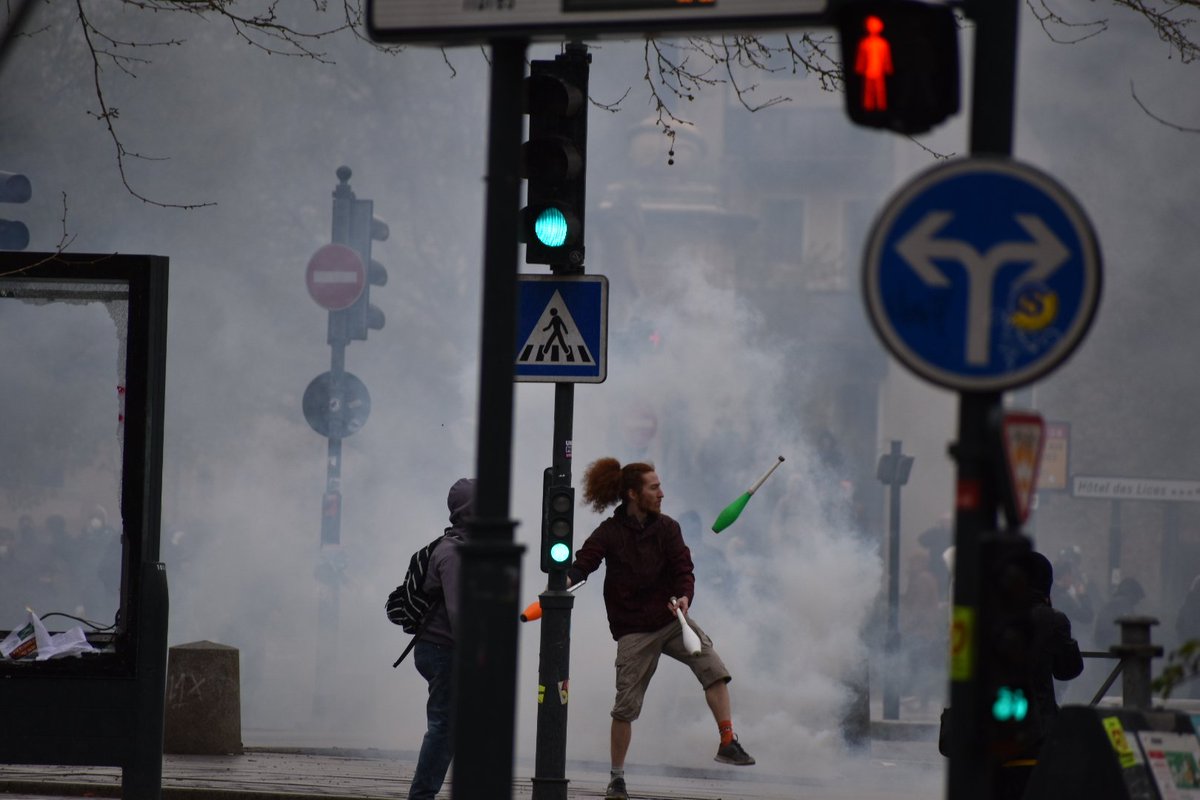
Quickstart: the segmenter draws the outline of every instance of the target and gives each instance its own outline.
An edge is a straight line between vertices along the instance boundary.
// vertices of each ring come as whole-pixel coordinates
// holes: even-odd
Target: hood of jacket
[[[457,528],[463,528],[466,517],[472,513],[475,493],[475,478],[460,478],[450,488],[447,501],[451,526]]]

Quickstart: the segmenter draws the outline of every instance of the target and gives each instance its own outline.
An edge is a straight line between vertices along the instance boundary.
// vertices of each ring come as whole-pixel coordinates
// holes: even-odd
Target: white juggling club
[[[687,622],[685,615],[677,605],[675,611],[678,620],[680,624],[684,645],[690,655],[695,656],[700,654],[702,647],[699,637]],[[672,597],[671,602],[676,604],[676,598]]]

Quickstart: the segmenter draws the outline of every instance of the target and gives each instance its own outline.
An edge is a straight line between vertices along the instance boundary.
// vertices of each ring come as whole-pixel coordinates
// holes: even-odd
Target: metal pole
[[[327,446],[327,479],[322,504],[321,528],[318,549],[316,572],[318,597],[316,626],[318,631],[313,711],[316,716],[323,716],[336,706],[334,697],[340,609],[340,577],[328,546],[340,543],[341,502],[340,483],[342,444],[341,436],[329,436]],[[350,212],[355,196],[348,183],[352,173],[349,167],[341,166],[336,172],[339,182],[333,191],[331,242],[343,244],[349,243]],[[331,350],[330,383],[332,397],[340,404],[344,385],[346,341],[342,324],[332,311],[329,315],[329,342]]]
[[[1015,0],[972,0],[967,7],[967,13],[976,23],[973,75],[973,96],[970,125],[970,150],[973,156],[984,154],[1010,158],[1013,150],[1013,138],[1019,3]]]
[[[316,716],[323,716],[336,706],[334,695],[340,609],[340,578],[329,545],[340,542],[341,503],[340,482],[342,447],[342,438],[330,436],[327,445],[327,471],[326,490],[323,499],[320,537],[316,574],[318,585],[317,629],[319,634],[313,711]],[[331,344],[331,384],[334,395],[340,395],[344,376],[345,344],[339,341]]]
[[[983,641],[977,624],[979,608],[979,534],[995,527],[999,499],[991,469],[989,421],[1001,408],[1002,396],[995,392],[961,392],[958,439],[953,452],[957,468],[955,533],[954,636],[963,631],[967,657],[952,661],[951,713],[954,732],[947,774],[947,795],[950,800],[991,800],[995,783],[994,768],[984,754],[981,691],[978,667],[974,660],[982,650]],[[970,131],[970,150],[973,155],[1011,156],[1013,140],[1019,0],[971,0],[966,13],[976,22]]]
[[[1110,504],[1110,516],[1108,546],[1108,579],[1107,596],[1112,595],[1121,579],[1121,540],[1122,536],[1121,523],[1121,500],[1113,499]]]
[[[565,777],[566,743],[569,690],[570,626],[574,595],[566,591],[566,573],[560,569],[549,573],[547,590],[539,596],[543,611],[541,623],[538,678],[539,683],[535,763],[535,774],[532,780],[532,800],[567,800],[568,782]],[[571,461],[574,384],[558,383],[555,388],[552,485],[570,485]]]
[[[883,701],[883,719],[888,720],[899,720],[899,700],[898,680],[900,669],[897,660],[900,648],[899,618],[900,548],[900,497],[901,483],[899,477],[901,450],[901,441],[893,440],[890,447],[889,457],[891,466],[889,481],[889,529],[888,562],[889,574],[888,597],[888,619],[885,646],[887,669],[885,675]]]
[[[1000,407],[1000,393],[964,393],[960,395],[958,440],[951,450],[957,464],[953,601],[955,626],[950,635],[955,648],[962,647],[963,653],[952,655],[951,676],[951,723],[955,734],[952,739],[947,777],[948,797],[952,800],[991,800],[995,783],[991,765],[984,753],[984,725],[979,713],[983,688],[979,679],[978,655],[983,651],[983,640],[979,627],[980,585],[979,542],[981,534],[995,528],[998,502],[990,451],[989,420]]]
[[[513,543],[515,523],[509,516],[514,395],[513,380],[517,301],[517,238],[519,207],[518,169],[522,128],[521,94],[527,44],[525,39],[498,39],[492,45],[479,406],[478,412],[475,516],[467,521],[468,537],[462,546],[460,615],[455,664],[455,748],[452,796],[459,800],[512,797],[520,573],[522,546]]]
[[[1124,664],[1122,683],[1122,703],[1124,707],[1149,710],[1152,704],[1151,667],[1152,658],[1163,654],[1163,647],[1151,643],[1151,627],[1159,622],[1156,618],[1147,616],[1130,616],[1117,619],[1121,630],[1121,642],[1111,648],[1112,652],[1122,657]]]
[[[554,570],[549,573],[546,591],[539,596],[543,611],[540,633],[538,680],[539,684],[535,763],[531,800],[567,800],[568,781],[565,777],[570,661],[570,626],[574,595],[566,591],[566,570]],[[569,382],[555,383],[554,429],[552,436],[552,464],[549,476],[549,486],[571,486],[574,384]],[[576,60],[586,69],[590,61],[586,47],[581,41],[570,41],[560,59]],[[554,264],[551,268],[554,275],[583,274],[584,266],[581,260],[578,264]],[[587,104],[580,112],[586,124]],[[581,241],[578,253],[584,252]]]
[[[1160,551],[1160,591],[1158,600],[1160,608],[1169,608],[1176,597],[1184,595],[1190,587],[1180,579],[1190,580],[1190,576],[1184,577],[1176,566],[1179,550],[1179,507],[1177,503],[1166,503],[1164,509],[1163,536]]]

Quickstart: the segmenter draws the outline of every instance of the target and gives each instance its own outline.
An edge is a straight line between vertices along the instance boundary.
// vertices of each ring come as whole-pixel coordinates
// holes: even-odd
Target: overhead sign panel
[[[367,28],[372,40],[449,45],[478,44],[505,37],[524,37],[536,40],[559,40],[572,37],[627,36],[632,33],[679,33],[790,28],[831,24],[827,16],[828,0],[367,0]]]

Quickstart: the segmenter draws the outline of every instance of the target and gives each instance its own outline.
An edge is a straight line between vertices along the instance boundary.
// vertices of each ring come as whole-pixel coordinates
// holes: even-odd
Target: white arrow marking
[[[994,246],[983,255],[970,244],[962,240],[934,238],[954,216],[949,211],[930,211],[896,243],[895,249],[927,286],[949,286],[949,277],[936,265],[935,260],[956,261],[965,269],[968,280],[968,292],[966,361],[973,365],[984,365],[988,362],[989,340],[995,274],[1007,263],[1029,261],[1031,267],[1017,278],[1013,285],[1044,281],[1062,266],[1071,253],[1037,215],[1017,214],[1014,219],[1032,237],[1032,241],[1007,241]]]

